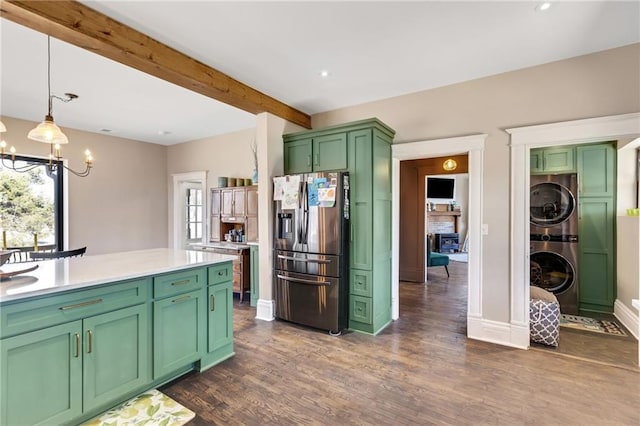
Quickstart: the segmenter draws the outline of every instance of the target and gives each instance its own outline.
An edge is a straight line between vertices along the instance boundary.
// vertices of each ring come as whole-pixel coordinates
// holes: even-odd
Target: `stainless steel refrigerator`
[[[347,173],[326,172],[286,176],[274,178],[275,226],[274,251],[274,282],[276,318],[328,331],[332,333],[339,333],[348,327],[348,294],[349,280],[348,276],[349,198],[349,177]]]

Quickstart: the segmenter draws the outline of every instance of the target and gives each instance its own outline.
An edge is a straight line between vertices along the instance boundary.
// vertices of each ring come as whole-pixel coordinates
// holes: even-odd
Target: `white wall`
[[[90,175],[84,178],[68,175],[68,218],[69,248],[87,246],[87,255],[167,246],[166,222],[167,218],[167,181],[166,150],[164,146],[71,129],[62,127],[70,143],[62,147],[62,156],[67,159],[71,168],[84,170],[84,149],[91,149],[95,162]],[[8,131],[1,136],[10,145],[16,145],[17,154],[48,157],[49,152],[48,145],[26,139],[26,134],[39,123],[5,117],[1,117]]]

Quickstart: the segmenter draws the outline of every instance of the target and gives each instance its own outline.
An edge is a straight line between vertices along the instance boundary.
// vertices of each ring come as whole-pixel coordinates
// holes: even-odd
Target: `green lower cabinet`
[[[373,322],[373,302],[371,297],[367,297],[350,295],[350,302],[349,300],[350,307],[349,312],[350,328],[365,331],[369,331],[370,327]]]
[[[62,424],[82,414],[82,350],[81,345],[82,321],[76,321],[0,340],[1,371],[0,376],[0,392],[1,396],[0,425],[43,425]]]
[[[256,245],[251,245],[250,248],[250,300],[250,306],[255,307],[259,298],[259,247]]]
[[[614,226],[615,214],[615,204],[612,197],[590,198],[580,198],[579,205],[580,216],[579,223],[579,257],[578,261],[579,269],[578,279],[579,309],[586,312],[613,312],[615,297],[615,234]]]
[[[154,338],[153,349],[153,378],[157,379],[170,374],[198,360],[206,352],[204,347],[206,334],[205,292],[204,288],[199,290],[173,296],[165,299],[153,301],[153,317],[154,321],[153,334]]]
[[[207,348],[207,352],[212,352],[231,344],[233,340],[233,286],[232,282],[228,282],[221,284],[213,285],[208,287],[208,300],[209,304],[208,315]]]
[[[84,412],[116,399],[120,396],[143,386],[151,381],[149,326],[149,305],[144,304],[88,318],[83,321],[83,388]]]

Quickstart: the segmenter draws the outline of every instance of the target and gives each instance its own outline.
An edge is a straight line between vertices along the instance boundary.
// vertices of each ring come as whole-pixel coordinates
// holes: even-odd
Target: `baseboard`
[[[530,334],[528,325],[524,324],[506,323],[488,320],[479,317],[467,316],[467,334],[469,338],[510,347],[522,349],[528,349],[530,340]]]
[[[639,319],[637,314],[632,309],[628,307],[617,298],[614,304],[614,315],[631,333],[636,339],[639,339]]]
[[[256,310],[256,319],[267,321],[273,321],[275,318],[275,304],[273,300],[259,299],[257,303]]]

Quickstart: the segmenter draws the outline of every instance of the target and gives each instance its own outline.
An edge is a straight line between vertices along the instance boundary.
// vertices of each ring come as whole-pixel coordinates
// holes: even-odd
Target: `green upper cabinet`
[[[615,196],[616,190],[616,158],[617,152],[614,143],[600,143],[581,146],[577,148],[578,165],[579,175],[579,197],[611,197]]]
[[[284,144],[284,166],[285,174],[295,174],[312,172],[312,157],[313,149],[312,140],[310,139],[295,140]]]
[[[320,135],[315,137],[291,138],[284,137],[284,166],[285,174],[292,174],[339,170],[345,170],[347,167],[347,138],[345,133],[335,133],[337,134]]]
[[[348,136],[349,144],[350,197],[351,228],[350,243],[350,267],[359,269],[372,270],[373,216],[373,192],[372,129],[364,129],[350,132]]]
[[[575,151],[575,147],[555,147],[553,148],[548,148],[532,149],[530,152],[530,171],[532,174],[553,173],[570,173],[576,171]]]

